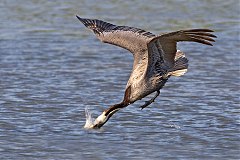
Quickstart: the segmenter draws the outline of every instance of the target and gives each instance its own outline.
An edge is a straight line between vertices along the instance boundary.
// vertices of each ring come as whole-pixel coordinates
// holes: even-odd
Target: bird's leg
[[[155,99],[159,96],[160,92],[160,90],[158,90],[156,94],[153,98],[148,101],[145,101],[145,104],[139,107],[140,109],[141,107],[141,110],[145,108],[149,105],[154,102]]]

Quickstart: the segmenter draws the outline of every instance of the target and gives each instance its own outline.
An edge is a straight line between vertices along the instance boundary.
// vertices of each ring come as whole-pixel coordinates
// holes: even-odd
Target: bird
[[[93,124],[88,128],[98,129],[102,127],[110,118],[114,114],[121,109],[126,107],[143,98],[155,92],[154,97],[144,103],[140,108],[143,109],[153,103],[160,94],[160,91],[171,76],[181,76],[187,72],[188,66],[188,60],[183,52],[177,49],[177,43],[184,41],[195,42],[212,46],[212,42],[215,42],[214,38],[218,37],[211,33],[215,31],[208,29],[194,29],[180,30],[172,32],[164,33],[157,35],[139,28],[115,25],[101,20],[95,19],[82,18],[76,15],[79,21],[94,33],[99,40],[103,42],[118,46],[127,50],[132,53],[134,59],[133,62],[133,68],[126,86],[124,95],[122,101],[109,107],[109,108],[103,111],[101,115],[97,117]]]

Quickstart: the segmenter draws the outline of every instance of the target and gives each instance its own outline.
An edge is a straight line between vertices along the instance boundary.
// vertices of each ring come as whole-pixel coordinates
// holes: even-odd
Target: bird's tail
[[[175,59],[175,63],[173,68],[170,70],[169,75],[175,76],[179,76],[178,77],[183,75],[187,72],[188,64],[188,59],[186,58],[184,53],[179,50],[176,53]]]

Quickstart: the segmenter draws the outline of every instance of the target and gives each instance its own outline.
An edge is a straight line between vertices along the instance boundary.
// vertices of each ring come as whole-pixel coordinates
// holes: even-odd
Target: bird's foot
[[[153,100],[148,100],[150,101],[145,101],[145,104],[139,107],[140,109],[141,107],[141,111],[142,110],[148,106],[153,102],[155,101]]]
[[[154,101],[157,97],[157,95],[158,97],[160,93],[159,89],[156,94],[153,98],[148,101],[145,101],[145,104],[139,107],[140,109],[141,107],[141,111],[142,110],[152,103],[154,102]]]

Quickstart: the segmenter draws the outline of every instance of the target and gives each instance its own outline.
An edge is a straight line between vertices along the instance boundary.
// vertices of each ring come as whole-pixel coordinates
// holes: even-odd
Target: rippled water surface
[[[84,160],[147,159],[151,160],[166,159],[240,159],[240,111],[239,99],[240,95],[239,78],[240,19],[239,0],[222,1],[218,0],[190,1],[185,0],[173,1],[114,1],[75,0],[41,1],[28,0],[24,1],[10,0],[1,0],[0,5],[0,144],[0,159],[73,159]],[[100,130],[87,130],[83,129],[85,122],[85,107],[89,107],[95,117],[112,104],[120,102],[123,96],[125,86],[131,71],[133,57],[126,51],[117,47],[102,43],[75,18],[75,14],[90,18],[98,18],[116,24],[134,26],[145,29],[157,34],[163,32],[191,28],[209,28],[215,30],[218,38],[213,47],[190,43],[180,43],[179,48],[185,52],[190,61],[189,72],[181,78],[172,77],[161,91],[161,96],[148,108],[142,110],[138,108],[144,101],[138,102],[120,111]]]

